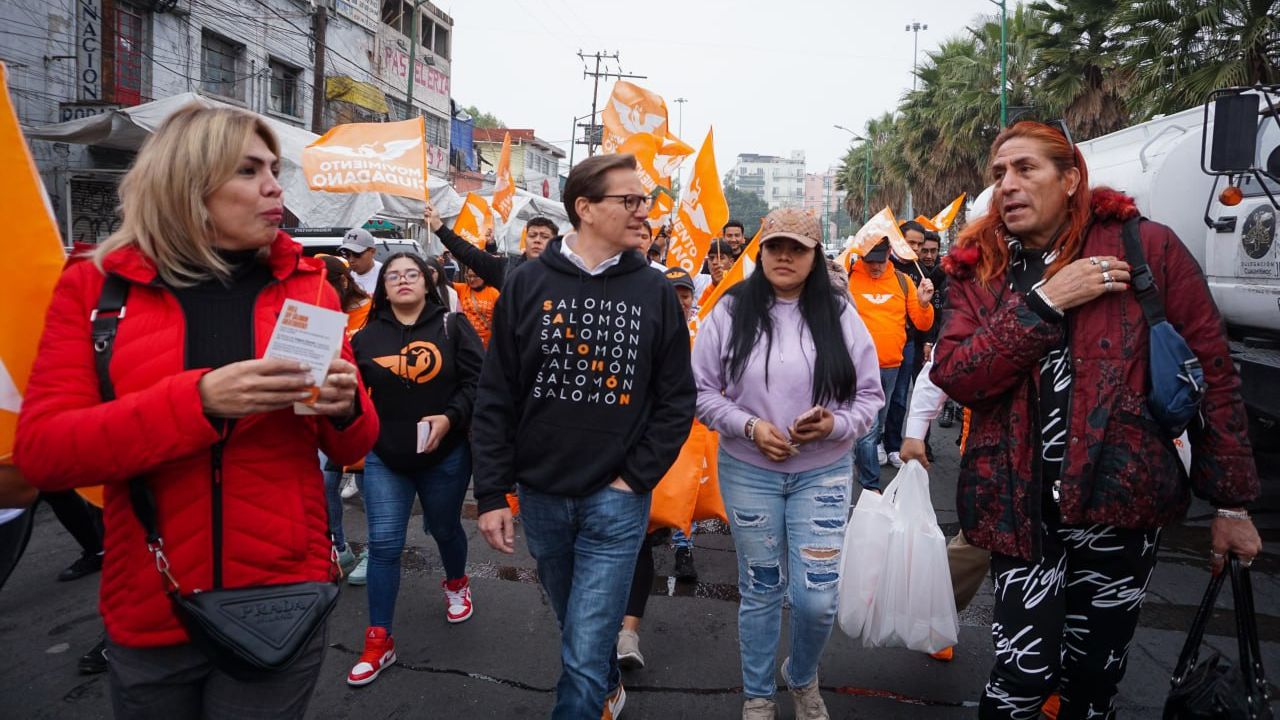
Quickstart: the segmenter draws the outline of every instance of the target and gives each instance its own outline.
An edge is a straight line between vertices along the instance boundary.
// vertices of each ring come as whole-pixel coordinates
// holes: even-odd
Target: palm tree
[[[886,205],[895,208],[901,207],[906,197],[905,165],[898,136],[899,128],[892,113],[885,114],[867,122],[861,135],[871,142],[855,141],[846,152],[836,178],[836,188],[847,193],[845,205],[850,216],[860,220],[865,209],[867,215],[873,215]],[[866,164],[868,152],[871,156],[870,184],[871,193],[869,198],[865,197],[866,181]]]
[[[1045,27],[1030,32],[1029,41],[1036,52],[1031,67],[1040,94],[1047,105],[1064,108],[1062,114],[1077,141],[1091,139],[1126,127],[1132,120],[1128,106],[1131,71],[1119,69],[1121,44],[1114,23],[1117,5],[1113,0],[1040,0],[1029,5],[1030,11],[1041,14]]]
[[[1134,111],[1141,120],[1155,113],[1171,113],[1202,103],[1209,92],[1221,87],[1280,82],[1280,0],[1140,0],[1119,11],[1114,24],[1125,32],[1125,46],[1122,67],[1131,73],[1134,81]]]

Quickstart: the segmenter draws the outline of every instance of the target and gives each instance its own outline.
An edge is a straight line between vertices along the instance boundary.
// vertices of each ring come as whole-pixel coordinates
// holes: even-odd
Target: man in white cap
[[[352,274],[356,281],[365,292],[372,296],[375,290],[381,265],[375,258],[375,242],[373,236],[367,231],[361,228],[352,228],[345,233],[343,242],[338,251],[341,256],[348,260]]]

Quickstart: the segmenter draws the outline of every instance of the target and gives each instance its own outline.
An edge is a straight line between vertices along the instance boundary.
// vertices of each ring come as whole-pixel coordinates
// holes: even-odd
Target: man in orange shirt
[[[464,282],[452,283],[459,296],[459,311],[463,312],[480,337],[486,349],[491,335],[494,306],[499,296],[499,290],[490,286],[470,267],[466,267],[463,276]]]
[[[930,303],[934,290],[932,282],[925,277],[918,288],[913,279],[888,265],[889,243],[887,237],[859,260],[850,271],[849,288],[860,316],[871,334],[877,350],[882,384],[887,399],[890,395],[903,361],[903,350],[906,340],[906,323],[909,318],[913,326],[924,332],[931,328],[934,321],[934,310]],[[877,416],[876,425],[858,441],[855,451],[855,463],[861,484],[866,488],[878,489],[882,450],[878,450],[887,408],[882,407]]]

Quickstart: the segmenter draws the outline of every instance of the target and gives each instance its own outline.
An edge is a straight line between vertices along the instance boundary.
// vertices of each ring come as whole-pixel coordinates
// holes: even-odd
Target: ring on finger
[[[1110,267],[1110,263],[1106,260],[1102,260],[1100,263],[1101,270],[1104,272],[1108,271]]]
[[[1114,281],[1113,277],[1109,271],[1104,271],[1102,274],[1102,278],[1104,283],[1108,284],[1108,285]]]
[[[1095,256],[1089,258],[1089,262],[1093,265],[1095,266],[1099,265],[1099,258]]]

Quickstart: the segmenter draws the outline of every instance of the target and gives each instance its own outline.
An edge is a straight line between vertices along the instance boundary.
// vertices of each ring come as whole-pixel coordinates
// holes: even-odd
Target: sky
[[[740,152],[787,156],[794,150],[804,150],[808,172],[820,172],[841,159],[852,138],[832,125],[839,124],[861,133],[866,121],[893,109],[912,81],[913,34],[904,29],[912,20],[929,26],[918,33],[920,58],[947,38],[960,34],[981,14],[1000,12],[990,0],[789,0],[780,3],[757,0],[650,0],[644,3],[609,0],[432,0],[455,20],[451,85],[454,101],[498,116],[508,127],[533,128],[538,136],[568,151],[573,118],[591,113],[592,81],[582,73],[596,61],[583,62],[577,53],[618,52],[620,61],[601,63],[611,71],[648,76],[630,81],[661,94],[667,100],[671,128],[692,147],[700,147],[709,128],[714,128],[717,165],[721,176],[731,168]],[[600,79],[599,103],[606,102],[615,79]],[[577,146],[575,161],[585,156],[586,146]]]

